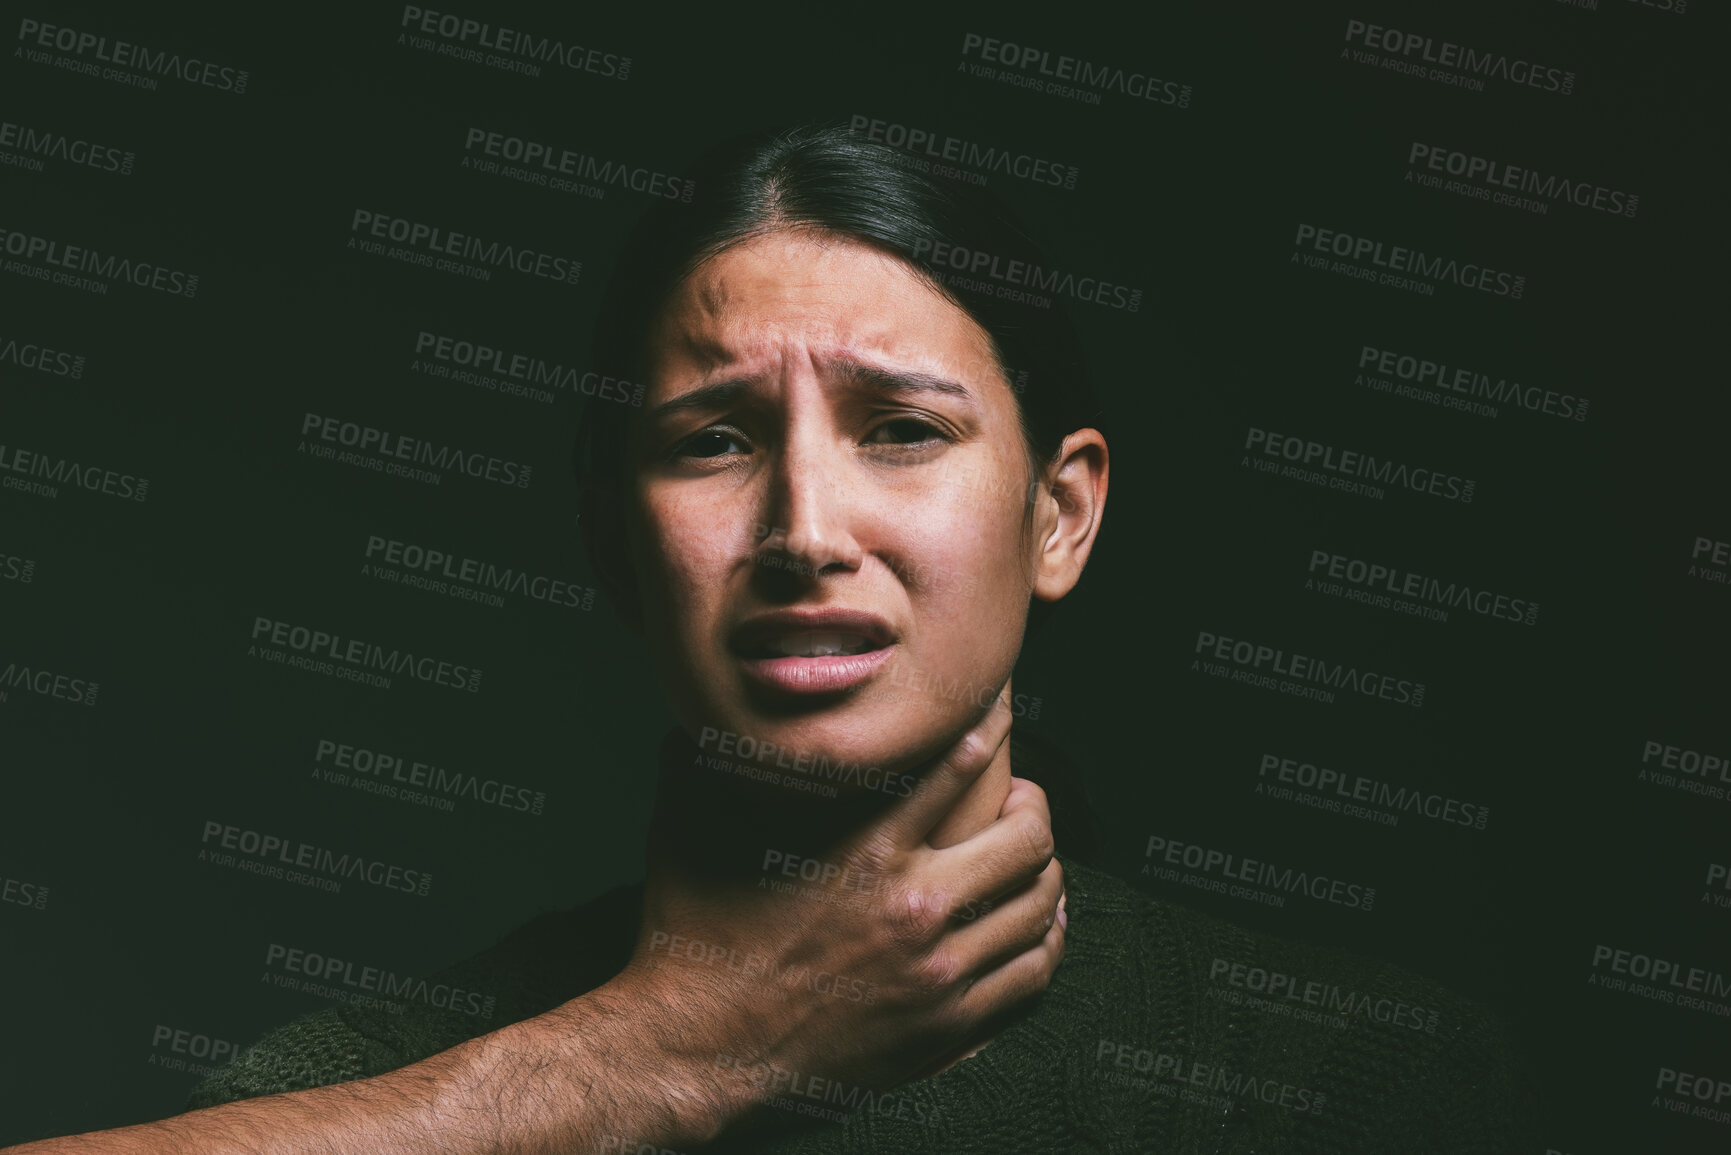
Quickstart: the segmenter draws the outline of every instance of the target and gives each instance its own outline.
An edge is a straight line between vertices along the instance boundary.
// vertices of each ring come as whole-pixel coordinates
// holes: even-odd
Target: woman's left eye
[[[915,444],[931,440],[944,438],[943,432],[935,426],[921,419],[905,417],[887,421],[875,427],[866,439],[867,443],[886,444]]]
[[[698,432],[675,446],[674,453],[679,456],[706,458],[724,455],[741,450],[741,439],[734,431],[723,428],[710,428]]]

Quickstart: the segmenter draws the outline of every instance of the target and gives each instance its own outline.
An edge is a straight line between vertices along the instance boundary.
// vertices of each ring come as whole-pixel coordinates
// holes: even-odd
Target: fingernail
[[[1057,913],[1057,920],[1061,928],[1067,930],[1067,912],[1061,903]]]

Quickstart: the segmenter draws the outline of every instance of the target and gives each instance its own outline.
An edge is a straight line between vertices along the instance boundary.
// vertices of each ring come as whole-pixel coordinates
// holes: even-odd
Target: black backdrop
[[[1731,914],[1726,651],[1731,529],[1725,494],[1723,17],[1685,0],[1152,7],[1128,27],[1063,6],[1016,17],[844,6],[730,14],[495,4],[149,11],[46,1],[5,7],[11,45],[0,68],[0,862],[5,1034],[0,1143],[172,1114],[202,1067],[327,999],[293,987],[273,944],[418,975],[477,950],[530,917],[638,876],[655,740],[671,721],[634,642],[611,615],[577,539],[568,447],[582,403],[631,403],[589,360],[589,322],[624,229],[708,143],[741,129],[834,118],[941,157],[1015,204],[1052,250],[1055,275],[1032,290],[1072,312],[1088,343],[1114,455],[1110,509],[1089,574],[1018,665],[1022,719],[1088,766],[1113,868],[1149,890],[1259,928],[1385,958],[1476,996],[1510,1022],[1543,1087],[1545,1146],[1564,1153],[1723,1150],[1731,1136]],[[271,877],[228,826],[398,866],[390,882]],[[296,626],[447,662],[447,673],[365,685],[342,660],[299,669]],[[429,478],[387,473],[390,457],[340,459],[344,422],[496,459],[493,478],[435,465]],[[1375,889],[1368,910],[1300,892],[1219,893],[1211,849]],[[396,220],[541,255],[543,276],[479,257],[450,264]],[[492,599],[455,561],[443,588],[410,584],[420,549],[540,578]],[[444,785],[382,793],[394,768],[336,746],[440,766]],[[1295,653],[1356,671],[1368,693],[1292,674]],[[463,366],[474,345],[505,352],[496,364]]]

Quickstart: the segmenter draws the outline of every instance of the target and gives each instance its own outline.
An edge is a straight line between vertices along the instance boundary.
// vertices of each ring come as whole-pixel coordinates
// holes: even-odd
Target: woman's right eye
[[[742,438],[732,430],[711,428],[698,432],[677,445],[674,450],[674,456],[708,458],[743,451]]]

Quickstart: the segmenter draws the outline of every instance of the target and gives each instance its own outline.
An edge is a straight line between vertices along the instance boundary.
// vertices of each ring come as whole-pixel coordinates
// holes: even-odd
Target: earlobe
[[[1077,431],[1066,437],[1057,456],[1057,464],[1045,489],[1055,523],[1044,538],[1032,593],[1043,601],[1057,601],[1075,587],[1086,564],[1103,515],[1108,485],[1109,457],[1105,438],[1092,428]]]

